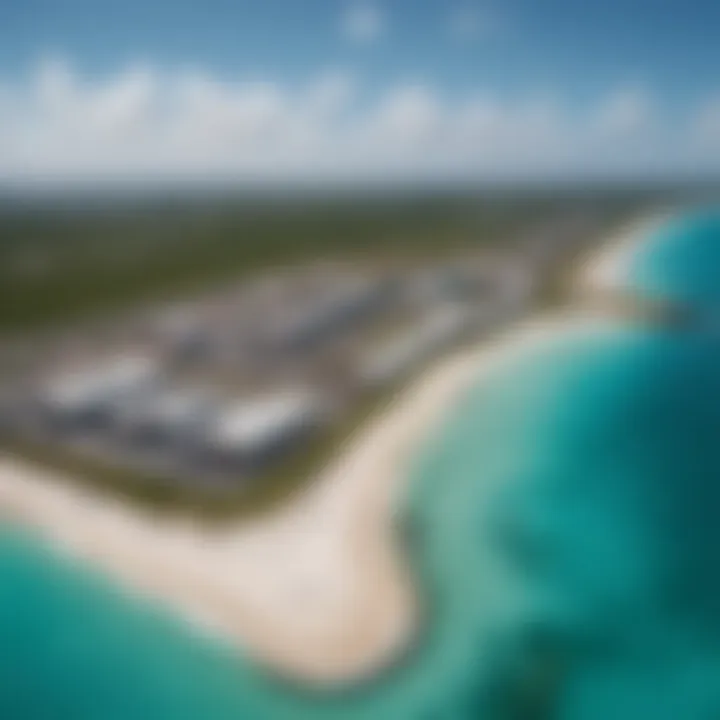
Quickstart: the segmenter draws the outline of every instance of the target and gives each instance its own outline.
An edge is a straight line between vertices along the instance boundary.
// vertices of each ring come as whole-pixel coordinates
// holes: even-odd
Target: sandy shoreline
[[[399,653],[415,630],[419,610],[409,575],[392,534],[392,514],[415,448],[463,390],[476,380],[481,372],[559,326],[557,321],[512,335],[513,339],[468,351],[447,359],[404,392],[372,426],[358,436],[293,505],[266,520],[219,527],[146,515],[111,498],[89,493],[54,473],[10,457],[0,458],[0,513],[40,531],[55,546],[75,557],[94,563],[122,582],[125,588],[164,601],[181,614],[238,643],[258,659],[299,678],[330,683],[371,673],[382,659]]]
[[[642,217],[621,229],[619,233],[607,240],[599,250],[589,256],[578,274],[578,288],[586,293],[605,293],[615,290],[622,290],[626,273],[626,269],[633,261],[633,252],[641,239],[651,233],[668,220],[670,212]]]
[[[42,533],[54,546],[109,573],[126,590],[161,601],[194,623],[199,623],[246,650],[254,658],[292,676],[323,685],[368,675],[403,650],[416,628],[420,610],[409,572],[393,534],[393,514],[407,477],[414,451],[463,391],[500,362],[576,322],[587,328],[598,315],[575,315],[536,320],[483,345],[448,357],[407,388],[370,427],[363,429],[294,503],[269,518],[218,527],[148,515],[109,497],[90,493],[53,472],[10,457],[0,457],[0,514]]]

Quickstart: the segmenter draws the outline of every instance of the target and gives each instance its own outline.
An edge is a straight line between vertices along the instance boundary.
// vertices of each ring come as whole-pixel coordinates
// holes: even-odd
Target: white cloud
[[[365,2],[348,5],[342,18],[342,30],[345,36],[354,42],[364,44],[376,41],[386,31],[386,18],[379,6]]]
[[[354,97],[356,88],[354,78],[346,73],[337,70],[324,73],[314,82],[310,86],[307,100],[309,108],[314,114],[318,114],[324,117],[336,115],[346,109]]]
[[[617,91],[604,100],[598,112],[596,125],[600,133],[616,136],[625,136],[633,134],[647,128],[653,117],[651,102],[645,90],[631,88]]]
[[[430,90],[420,84],[398,88],[388,93],[379,105],[375,117],[375,127],[380,137],[393,143],[417,145],[430,142],[440,129],[443,122],[443,108]]]
[[[561,97],[532,94],[511,102],[479,89],[448,99],[435,87],[421,83],[393,85],[372,100],[354,78],[334,68],[302,85],[287,87],[279,83],[221,79],[200,71],[161,71],[150,66],[133,66],[104,79],[89,81],[62,60],[42,62],[29,82],[0,82],[0,179],[12,182],[120,179],[165,181],[187,179],[371,181],[388,178],[408,179],[481,178],[658,171],[697,163],[720,170],[720,101],[710,99],[674,127],[664,126],[648,91],[622,88],[609,92],[585,110],[567,105]]]
[[[712,145],[716,146],[720,146],[720,97],[715,97],[707,100],[698,108],[693,123],[694,135],[699,145],[704,146]]]
[[[174,114],[169,123],[177,134],[179,142],[190,142],[198,140],[205,140],[238,147],[260,143],[279,127],[286,115],[285,98],[279,88],[269,83],[243,83],[235,85],[218,81],[205,75],[194,73],[178,77],[170,88],[169,103]]]

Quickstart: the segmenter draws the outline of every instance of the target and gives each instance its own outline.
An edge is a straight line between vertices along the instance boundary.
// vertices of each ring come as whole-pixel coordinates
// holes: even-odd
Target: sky
[[[22,184],[203,181],[286,182],[350,182],[705,175],[720,172],[720,42],[720,4],[714,0],[313,0],[0,0],[0,182]]]

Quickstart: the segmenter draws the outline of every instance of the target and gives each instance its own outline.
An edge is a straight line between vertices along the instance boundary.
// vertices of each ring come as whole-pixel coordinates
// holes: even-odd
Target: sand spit
[[[128,590],[163,601],[190,620],[238,644],[258,660],[296,678],[319,684],[332,684],[370,675],[401,652],[413,635],[420,609],[409,571],[393,533],[393,516],[414,450],[457,397],[487,369],[567,325],[567,319],[542,321],[491,346],[467,351],[446,360],[403,393],[370,427],[363,431],[293,504],[265,520],[216,527],[185,520],[153,517],[109,497],[87,493],[67,479],[13,457],[0,458],[0,513],[40,531],[55,546],[108,572]]]
[[[412,455],[461,394],[483,374],[531,346],[571,327],[594,333],[605,324],[601,313],[568,314],[537,320],[502,337],[446,359],[409,386],[374,422],[355,436],[304,493],[271,517],[233,525],[211,526],[187,520],[154,517],[109,497],[84,491],[70,479],[12,457],[0,457],[0,514],[38,530],[56,547],[111,574],[125,590],[160,601],[189,620],[240,646],[258,661],[295,678],[319,685],[330,685],[369,676],[396,657],[407,645],[417,627],[421,608],[407,564],[393,531],[395,510],[408,477]],[[622,237],[637,237],[638,228]]]

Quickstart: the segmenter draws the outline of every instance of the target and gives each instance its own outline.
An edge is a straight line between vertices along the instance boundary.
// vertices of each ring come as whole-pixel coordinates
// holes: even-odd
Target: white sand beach
[[[626,279],[626,270],[632,262],[634,254],[640,240],[661,226],[670,216],[670,211],[666,213],[659,213],[643,217],[624,227],[614,236],[608,239],[598,251],[590,254],[577,276],[579,291],[588,294],[602,294],[616,290],[621,290]]]
[[[484,370],[566,324],[566,320],[542,322],[491,346],[464,352],[442,362],[405,391],[371,426],[358,434],[302,496],[272,517],[218,527],[147,515],[112,498],[83,491],[69,479],[10,457],[0,459],[0,514],[38,530],[58,548],[109,572],[126,590],[164,601],[183,615],[247,649],[252,656],[292,676],[319,683],[332,683],[369,674],[402,650],[416,626],[420,609],[409,573],[393,535],[393,509],[405,484],[413,451],[456,399]]]
[[[401,550],[393,535],[393,512],[407,483],[411,456],[459,396],[486,371],[570,325],[590,329],[597,326],[598,314],[568,314],[537,320],[488,343],[444,359],[407,388],[384,412],[340,449],[337,458],[286,507],[264,519],[216,527],[186,520],[157,518],[106,496],[89,494],[67,479],[12,457],[0,457],[0,514],[38,530],[56,547],[109,573],[126,591],[161,601],[188,619],[235,643],[256,659],[280,671],[309,682],[330,684],[366,676],[397,656],[410,640],[419,620],[420,603]]]

